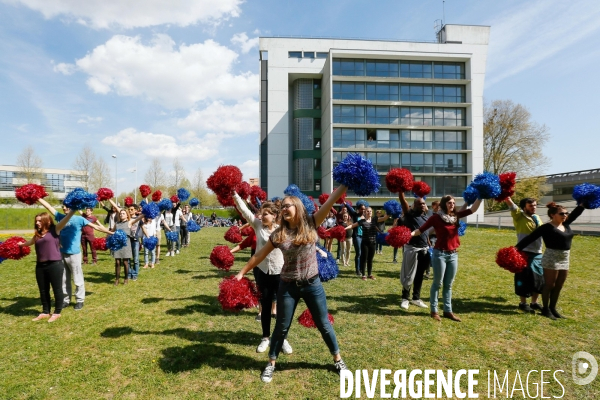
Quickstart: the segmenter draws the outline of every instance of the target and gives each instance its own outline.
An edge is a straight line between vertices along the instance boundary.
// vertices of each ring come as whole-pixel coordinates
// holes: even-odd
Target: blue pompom
[[[128,245],[129,239],[123,230],[116,230],[113,234],[107,237],[106,242],[106,248],[113,251],[117,251]]]
[[[293,196],[298,197],[303,204],[306,211],[308,215],[314,214],[315,210],[314,202],[309,199],[305,194],[301,192],[297,185],[291,183],[284,191],[285,196]]]
[[[479,198],[484,199],[493,199],[497,197],[501,194],[502,190],[500,185],[500,181],[499,176],[489,172],[484,172],[480,174],[477,174],[471,184],[479,193]]]
[[[140,203],[140,207],[144,207],[143,206],[148,204],[148,201],[146,199],[142,199]]]
[[[359,199],[356,203],[355,205],[356,207],[360,207],[364,205],[366,209],[367,208],[369,207],[369,202],[363,199]]]
[[[474,203],[479,197],[479,193],[477,189],[470,184],[465,190],[463,193],[463,198],[468,205],[470,205]]]
[[[173,204],[170,199],[165,198],[158,202],[158,207],[160,211],[167,211],[172,209],[173,208]]]
[[[177,190],[177,196],[181,202],[184,202],[188,200],[190,196],[190,192],[186,189],[185,188],[181,188]]]
[[[262,204],[259,198],[260,197],[255,197],[257,207],[260,208]]]
[[[193,220],[189,220],[187,223],[187,228],[189,232],[197,232],[201,230],[201,227]]]
[[[385,246],[389,246],[389,245],[386,240],[386,236],[387,237],[389,233],[379,233],[378,231],[376,238],[376,243]]]
[[[579,205],[581,202],[586,209],[595,209],[600,208],[600,186],[595,185],[587,183],[583,183],[574,187],[572,196]]]
[[[332,174],[334,180],[346,186],[353,191],[359,196],[367,196],[372,193],[377,193],[381,185],[377,172],[370,160],[357,153],[348,153],[345,159],[340,162],[334,169]]]
[[[383,205],[383,207],[387,214],[391,216],[395,219],[400,217],[402,214],[402,208],[400,204],[397,200],[387,200]]]
[[[297,185],[293,184],[291,184],[284,190],[284,194],[287,196],[294,196],[299,197],[298,195],[302,193]]]
[[[155,204],[157,203],[150,203],[148,204],[143,206],[142,209],[142,214],[147,218],[152,219],[156,218],[159,214],[160,212],[159,207]]]
[[[322,282],[326,282],[333,279],[337,277],[339,273],[339,268],[336,261],[334,257],[331,253],[326,251],[323,247],[318,244],[316,246],[327,253],[327,257],[323,257],[318,250],[316,256],[317,256],[319,276]]]
[[[190,207],[197,207],[199,204],[200,203],[198,199],[194,197],[195,198],[190,199],[189,203]]]
[[[280,201],[282,200],[281,197],[276,196],[270,199],[272,200],[269,201],[274,202]]]
[[[73,210],[83,210],[87,208],[94,208],[98,203],[96,194],[87,192],[81,188],[76,188],[68,194],[64,199],[63,204],[67,207]]]
[[[150,251],[154,250],[156,246],[158,243],[158,238],[154,236],[150,236],[143,239],[143,247]]]
[[[467,228],[467,223],[463,221],[459,221],[458,234],[458,236],[464,236],[465,233]]]
[[[177,232],[169,231],[165,232],[165,233],[167,240],[172,241],[178,241],[178,234]]]

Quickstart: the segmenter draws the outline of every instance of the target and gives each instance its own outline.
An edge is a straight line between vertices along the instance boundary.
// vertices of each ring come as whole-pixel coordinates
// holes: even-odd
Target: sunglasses
[[[283,204],[282,206],[281,204],[281,209],[284,210],[288,209],[289,208],[294,206],[294,204]]]
[[[571,213],[569,212],[562,212],[558,213],[560,216],[567,216]]]

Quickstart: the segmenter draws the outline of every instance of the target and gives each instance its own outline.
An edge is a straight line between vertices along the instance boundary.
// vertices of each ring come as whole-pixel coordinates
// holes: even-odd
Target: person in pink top
[[[451,300],[452,296],[452,285],[458,269],[458,255],[457,251],[460,245],[458,233],[459,220],[473,213],[479,208],[481,200],[477,199],[469,210],[464,204],[460,211],[457,211],[454,196],[446,195],[440,200],[440,210],[431,216],[420,228],[413,231],[412,236],[418,236],[429,229],[434,228],[437,238],[433,251],[432,261],[434,273],[433,282],[430,289],[430,305],[431,317],[438,321],[442,321],[438,313],[438,300],[439,290],[443,285],[443,316],[457,322],[462,320],[453,313]]]

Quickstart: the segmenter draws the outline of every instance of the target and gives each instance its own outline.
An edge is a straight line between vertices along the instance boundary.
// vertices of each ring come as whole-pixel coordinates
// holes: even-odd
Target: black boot
[[[542,315],[552,320],[556,320],[557,319],[553,314],[548,308],[543,308],[541,314]]]
[[[557,318],[567,319],[566,317],[558,313],[558,311],[554,308],[549,308],[549,310],[554,317]]]

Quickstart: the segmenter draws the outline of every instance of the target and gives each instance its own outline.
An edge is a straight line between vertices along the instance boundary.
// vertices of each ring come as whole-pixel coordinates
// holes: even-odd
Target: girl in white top
[[[154,221],[156,233],[156,236],[158,240],[156,248],[155,247],[156,256],[155,260],[156,260],[155,264],[159,264],[160,262],[160,249],[161,251],[160,245],[162,234],[162,229],[163,225],[166,230],[170,231],[169,227],[166,223],[163,215],[159,214],[153,221]]]
[[[275,249],[261,262],[253,269],[255,279],[261,294],[261,302],[262,310],[261,315],[262,337],[256,351],[261,354],[266,351],[269,345],[271,317],[269,311],[272,307],[272,301],[279,287],[280,275],[284,262],[283,254],[280,249]],[[261,218],[256,218],[242,199],[234,191],[233,198],[238,210],[253,228],[256,234],[256,253],[268,242],[271,235],[279,225],[275,222],[279,214],[279,208],[273,203],[268,201],[263,203],[260,209]],[[291,354],[293,350],[285,338],[282,349],[285,354]]]
[[[157,237],[156,224],[154,220],[148,218],[144,218],[144,223],[142,226],[142,230],[145,238],[153,237]],[[159,247],[157,243],[157,246],[151,251],[144,247],[144,258],[145,264],[143,268],[147,269],[149,267],[148,262],[150,257],[150,268],[154,268],[155,265],[157,248]]]

